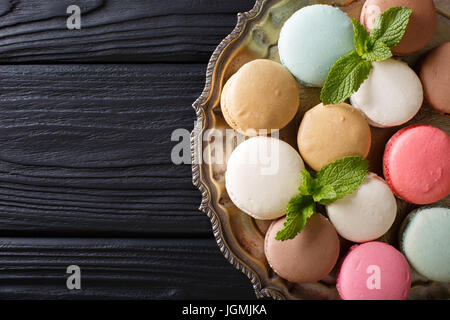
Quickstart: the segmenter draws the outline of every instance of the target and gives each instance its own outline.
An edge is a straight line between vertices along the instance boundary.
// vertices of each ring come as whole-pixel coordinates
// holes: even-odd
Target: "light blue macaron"
[[[280,59],[283,64],[297,79],[301,83],[308,86],[317,87],[322,87],[326,80],[329,71],[335,62],[344,55],[354,50],[354,35],[353,26],[350,18],[344,12],[337,8],[327,5],[312,5],[303,8],[294,13],[285,23],[282,27],[278,43]]]
[[[437,281],[446,282],[450,282],[450,209],[442,207],[425,207],[412,212],[407,218],[402,226],[401,241],[401,248],[412,267],[418,272],[429,279]]]

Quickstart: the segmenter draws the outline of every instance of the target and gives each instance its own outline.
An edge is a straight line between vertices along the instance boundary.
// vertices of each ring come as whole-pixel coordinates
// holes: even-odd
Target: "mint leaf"
[[[391,58],[393,55],[390,48],[381,41],[379,40],[377,41],[376,41],[371,51],[364,53],[362,56],[364,59],[372,62],[377,61],[382,61]]]
[[[349,194],[353,193],[365,179],[368,172],[368,161],[361,156],[352,156],[340,159],[323,167],[317,174],[317,182],[318,186],[323,187],[328,185],[332,186],[337,196],[332,199],[335,201],[344,197]]]
[[[360,22],[353,18],[352,17],[352,21],[354,30],[354,40],[357,54],[361,56],[367,51],[367,43],[369,38],[369,34],[368,33],[364,27]]]
[[[330,204],[336,200],[337,196],[337,194],[332,185],[326,185],[322,187],[321,187],[318,192],[313,195],[313,197],[314,201],[323,205],[327,205]]]
[[[287,211],[286,220],[284,224],[282,229],[276,235],[275,239],[283,241],[293,239],[296,235],[302,231],[306,224],[308,219],[315,213],[315,204],[312,196],[299,195],[291,199],[287,207]]]
[[[405,33],[410,17],[412,13],[412,9],[405,7],[392,7],[378,16],[373,29],[370,34],[369,39],[369,47],[374,46],[377,41],[380,41],[390,48],[394,48],[401,40]]]
[[[354,34],[355,50],[337,60],[331,69],[328,75],[324,86],[321,93],[321,99],[324,105],[342,103],[355,92],[356,92],[369,75],[372,68],[371,62],[389,59],[392,55],[391,48],[395,47],[401,40],[405,33],[412,11],[411,9],[404,7],[392,7],[377,17],[374,29],[369,35],[363,26],[357,20],[352,19]]]
[[[313,179],[308,171],[304,169],[304,170],[301,171],[302,179],[302,184],[299,188],[299,192],[300,191],[302,195],[312,195],[314,191],[315,188]]]
[[[321,93],[321,99],[324,105],[341,103],[351,96],[355,92],[359,89],[360,86],[368,77],[372,68],[371,63],[360,57],[356,51],[354,51],[342,57],[334,64],[329,73],[325,84]]]
[[[301,194],[292,198],[289,202],[287,206],[286,214],[289,215],[300,213],[304,207],[306,207],[313,203],[314,203],[313,198],[312,196],[308,195],[301,195]]]
[[[289,202],[286,209],[286,220],[282,228],[277,234],[275,239],[281,241],[292,239],[304,229],[309,218],[316,213],[316,202],[324,205],[328,205],[339,199],[354,192],[365,179],[368,172],[368,162],[362,156],[350,156],[338,160],[325,166],[317,173],[317,177],[314,180],[307,170],[302,170],[302,185],[298,188],[302,193],[292,198]]]

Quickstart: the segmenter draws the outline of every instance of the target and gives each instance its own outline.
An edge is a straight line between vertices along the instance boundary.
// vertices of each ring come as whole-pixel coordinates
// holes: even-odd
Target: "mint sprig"
[[[316,211],[316,204],[328,205],[354,192],[365,179],[368,172],[368,164],[367,160],[360,156],[351,156],[340,159],[325,166],[317,173],[314,179],[307,170],[302,170],[302,183],[299,188],[300,194],[292,198],[287,205],[286,214],[286,220],[283,227],[277,234],[275,239],[285,241],[293,238],[304,229],[308,220]]]
[[[316,210],[315,203],[312,196],[308,195],[303,195],[301,194],[291,199],[287,207],[286,217],[286,221],[284,224],[283,229],[278,232],[275,239],[285,241],[283,240],[293,239],[297,234],[301,232],[306,225],[308,219],[314,214]]]
[[[406,7],[393,7],[378,16],[373,29],[369,35],[365,29],[357,20],[352,19],[354,34],[355,50],[338,59],[331,69],[328,75],[324,86],[321,92],[321,99],[324,105],[342,103],[354,93],[368,77],[372,68],[372,62],[386,60],[393,56],[391,49],[395,47],[400,42],[404,35],[412,12],[412,10]]]

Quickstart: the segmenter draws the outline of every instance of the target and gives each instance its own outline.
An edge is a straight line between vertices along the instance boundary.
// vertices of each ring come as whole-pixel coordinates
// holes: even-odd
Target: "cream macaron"
[[[325,165],[346,156],[355,156],[359,155],[366,157],[370,151],[371,141],[371,132],[368,124],[362,113],[346,103],[331,105],[324,106],[320,104],[311,109],[305,114],[298,131],[298,146],[303,160],[313,169],[318,171]]]
[[[371,241],[377,239],[385,234],[390,228],[394,222],[397,211],[397,205],[395,197],[386,182],[375,174],[369,173],[364,181],[355,192],[325,207],[329,218],[339,234],[344,238],[351,241],[361,243]]]
[[[420,80],[416,73],[405,63],[401,61],[392,59],[372,63],[373,67],[369,76],[360,87],[357,92],[352,95],[350,99],[352,105],[362,111],[371,125],[377,127],[390,127],[402,125],[412,119],[419,111],[423,102],[423,88]]]
[[[260,130],[267,130],[269,134],[273,130],[279,130],[286,126],[295,116],[298,110],[300,102],[300,95],[299,86],[295,79],[288,70],[278,63],[267,59],[256,59],[242,66],[226,83],[223,89],[221,97],[221,106],[222,112],[227,123],[235,130],[247,136],[257,136]]]
[[[297,151],[284,141],[269,137],[260,136],[251,138],[240,144],[232,153],[228,161],[225,175],[226,189],[231,200],[240,210],[257,219],[264,220],[272,220],[285,215],[286,207],[291,198],[299,193],[298,188],[302,181],[301,172],[305,167],[303,162]]]

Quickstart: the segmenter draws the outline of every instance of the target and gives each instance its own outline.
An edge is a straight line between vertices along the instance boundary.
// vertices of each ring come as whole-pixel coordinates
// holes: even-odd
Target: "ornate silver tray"
[[[270,222],[257,221],[237,209],[230,200],[225,189],[224,178],[226,167],[226,160],[222,163],[207,161],[221,152],[227,156],[244,137],[237,133],[231,138],[223,139],[225,130],[229,129],[222,115],[220,107],[220,96],[222,88],[228,78],[247,62],[257,58],[265,58],[278,61],[277,44],[280,29],[287,18],[303,6],[320,3],[332,4],[340,7],[352,17],[358,18],[364,1],[360,0],[321,1],[311,0],[256,0],[254,8],[248,12],[238,14],[237,26],[218,46],[212,55],[206,71],[206,85],[200,97],[193,104],[197,117],[197,122],[191,134],[191,144],[193,183],[202,192],[202,201],[199,209],[209,217],[214,235],[220,250],[228,261],[249,278],[258,298],[268,297],[276,299],[340,299],[335,286],[335,269],[323,280],[317,283],[301,284],[290,283],[276,275],[269,266],[264,255],[264,235]],[[450,299],[450,284],[429,281],[413,271],[413,286],[409,299]],[[414,66],[425,52],[439,44],[450,40],[450,3],[446,0],[435,0],[439,15],[439,26],[434,38],[427,48],[405,59],[409,63]],[[280,138],[289,143],[296,148],[296,135],[298,126],[305,111],[319,103],[319,89],[313,88],[301,87],[301,108],[293,122],[280,132]],[[373,144],[369,158],[372,171],[382,175],[381,168],[383,150],[387,140],[400,128],[382,129],[372,128]],[[450,118],[439,114],[424,106],[421,111],[410,123],[425,123],[435,125],[450,134]],[[416,207],[398,199],[399,208],[396,222],[389,232],[381,240],[398,247],[398,230],[405,216]],[[345,254],[352,243],[342,239],[341,246],[341,256]],[[445,206],[450,206],[450,196],[440,202]],[[218,151],[217,144],[222,149]]]

